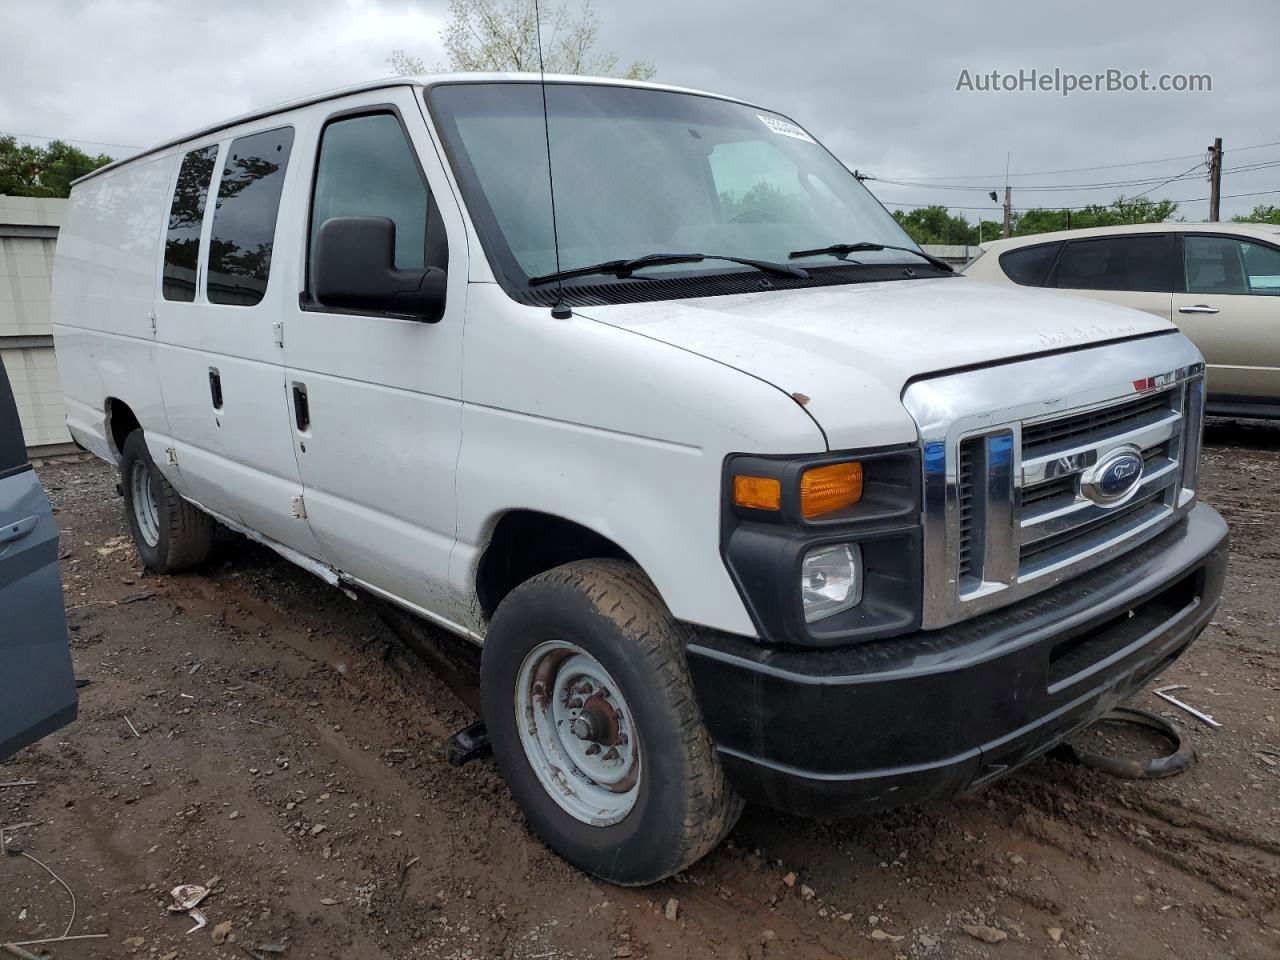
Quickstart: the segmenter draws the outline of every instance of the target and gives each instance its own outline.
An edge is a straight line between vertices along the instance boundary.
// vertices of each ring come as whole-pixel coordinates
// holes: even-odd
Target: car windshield
[[[841,163],[793,121],[762,109],[706,96],[621,86],[552,82],[545,87],[562,271],[611,260],[665,253],[698,253],[786,263],[794,251],[861,242],[916,247],[900,226]],[[520,288],[533,277],[556,272],[541,88],[536,82],[463,83],[434,86],[427,97],[479,235],[501,280]],[[920,263],[903,251],[875,250],[846,255],[822,254],[799,261],[806,270],[836,264]],[[635,276],[751,271],[751,267],[709,261],[648,267]],[[635,282],[595,275],[575,282]]]

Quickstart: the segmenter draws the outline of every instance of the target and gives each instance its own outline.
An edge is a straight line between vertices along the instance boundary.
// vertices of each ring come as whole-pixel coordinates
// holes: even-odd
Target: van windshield
[[[899,225],[843,165],[792,120],[761,109],[707,96],[597,84],[547,83],[546,96],[562,271],[614,259],[694,252],[802,265],[808,272],[827,266],[902,264],[923,266],[912,254],[890,250],[860,251],[842,260],[835,253],[792,259],[794,251],[861,242],[916,248]],[[429,90],[428,101],[481,240],[500,279],[508,288],[527,289],[529,279],[556,271],[541,88],[536,82],[464,83],[441,84]],[[695,264],[667,264],[646,268],[637,278],[753,272],[752,268],[710,260]],[[628,284],[636,281],[594,275],[573,282]]]

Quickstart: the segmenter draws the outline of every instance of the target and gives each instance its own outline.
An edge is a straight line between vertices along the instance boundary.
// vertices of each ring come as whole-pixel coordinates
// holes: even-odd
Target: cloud
[[[1030,178],[1020,173],[1199,154],[1216,135],[1225,138],[1226,168],[1280,157],[1280,147],[1233,153],[1233,149],[1280,139],[1274,123],[1280,68],[1273,41],[1280,33],[1280,5],[1268,0],[1241,0],[1225,8],[1191,0],[1144,3],[1086,0],[970,4],[921,0],[906,4],[811,0],[782,9],[732,0],[649,0],[642,4],[594,0],[602,25],[600,48],[615,50],[623,63],[642,58],[657,64],[659,81],[711,89],[757,101],[793,116],[826,142],[848,166],[888,178],[981,174],[969,191],[871,184],[884,201],[987,206],[986,190],[1002,187],[1007,153],[1013,175],[1015,205],[1077,205],[1139,192],[1150,185],[1065,192],[1033,191],[1034,186],[1176,175],[1194,163],[1194,158],[1132,168]],[[445,60],[438,36],[447,16],[446,0],[225,0],[213,5],[187,0],[47,0],[7,15],[0,39],[0,129],[142,146],[256,107],[388,73],[386,55],[400,47],[431,64]],[[1212,74],[1213,91],[1201,94],[956,93],[958,73],[1025,68],[1082,72],[1107,69]],[[1278,167],[1226,175],[1224,195],[1280,188]],[[1152,195],[1176,198],[1207,197],[1208,186],[1199,178],[1176,182]],[[1280,195],[1223,201],[1228,214],[1280,199]],[[1195,220],[1206,215],[1203,202],[1185,204],[1181,213]]]
[[[439,39],[443,12],[408,3],[380,3],[369,0],[228,0],[214,4],[142,0],[109,0],[105,2],[32,4],[20,17],[8,15],[0,46],[0,129],[142,147],[211,122],[304,95],[390,74],[386,59],[392,48],[413,48],[429,62],[444,58]]]

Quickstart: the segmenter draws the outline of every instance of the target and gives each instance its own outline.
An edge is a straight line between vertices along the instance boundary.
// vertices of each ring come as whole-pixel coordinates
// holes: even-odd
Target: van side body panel
[[[56,246],[51,298],[56,354],[68,412],[68,427],[74,439],[99,456],[113,462],[116,455],[106,431],[106,402],[112,397],[125,401],[146,431],[153,458],[171,480],[178,482],[163,453],[169,429],[154,358],[153,306],[164,219],[175,156],[168,152],[147,157],[76,186]]]
[[[795,454],[825,451],[824,435],[800,405],[774,386],[699,355],[576,315],[568,320],[554,320],[546,308],[516,305],[496,284],[475,283],[468,295],[462,442],[457,474],[458,536],[450,571],[455,591],[473,595],[478,559],[500,516],[513,509],[536,510],[575,521],[622,546],[650,576],[673,613],[683,620],[754,637],[755,629],[720,557],[721,474],[728,453]],[[471,623],[482,630],[477,609]]]

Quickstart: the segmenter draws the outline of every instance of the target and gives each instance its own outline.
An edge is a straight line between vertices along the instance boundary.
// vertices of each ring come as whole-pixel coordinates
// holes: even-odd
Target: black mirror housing
[[[314,297],[321,305],[349,311],[409,318],[429,323],[439,322],[443,314],[446,295],[446,273],[439,268],[399,269],[395,267],[395,224],[391,219],[380,217],[334,217],[321,224],[317,237],[312,279]]]

